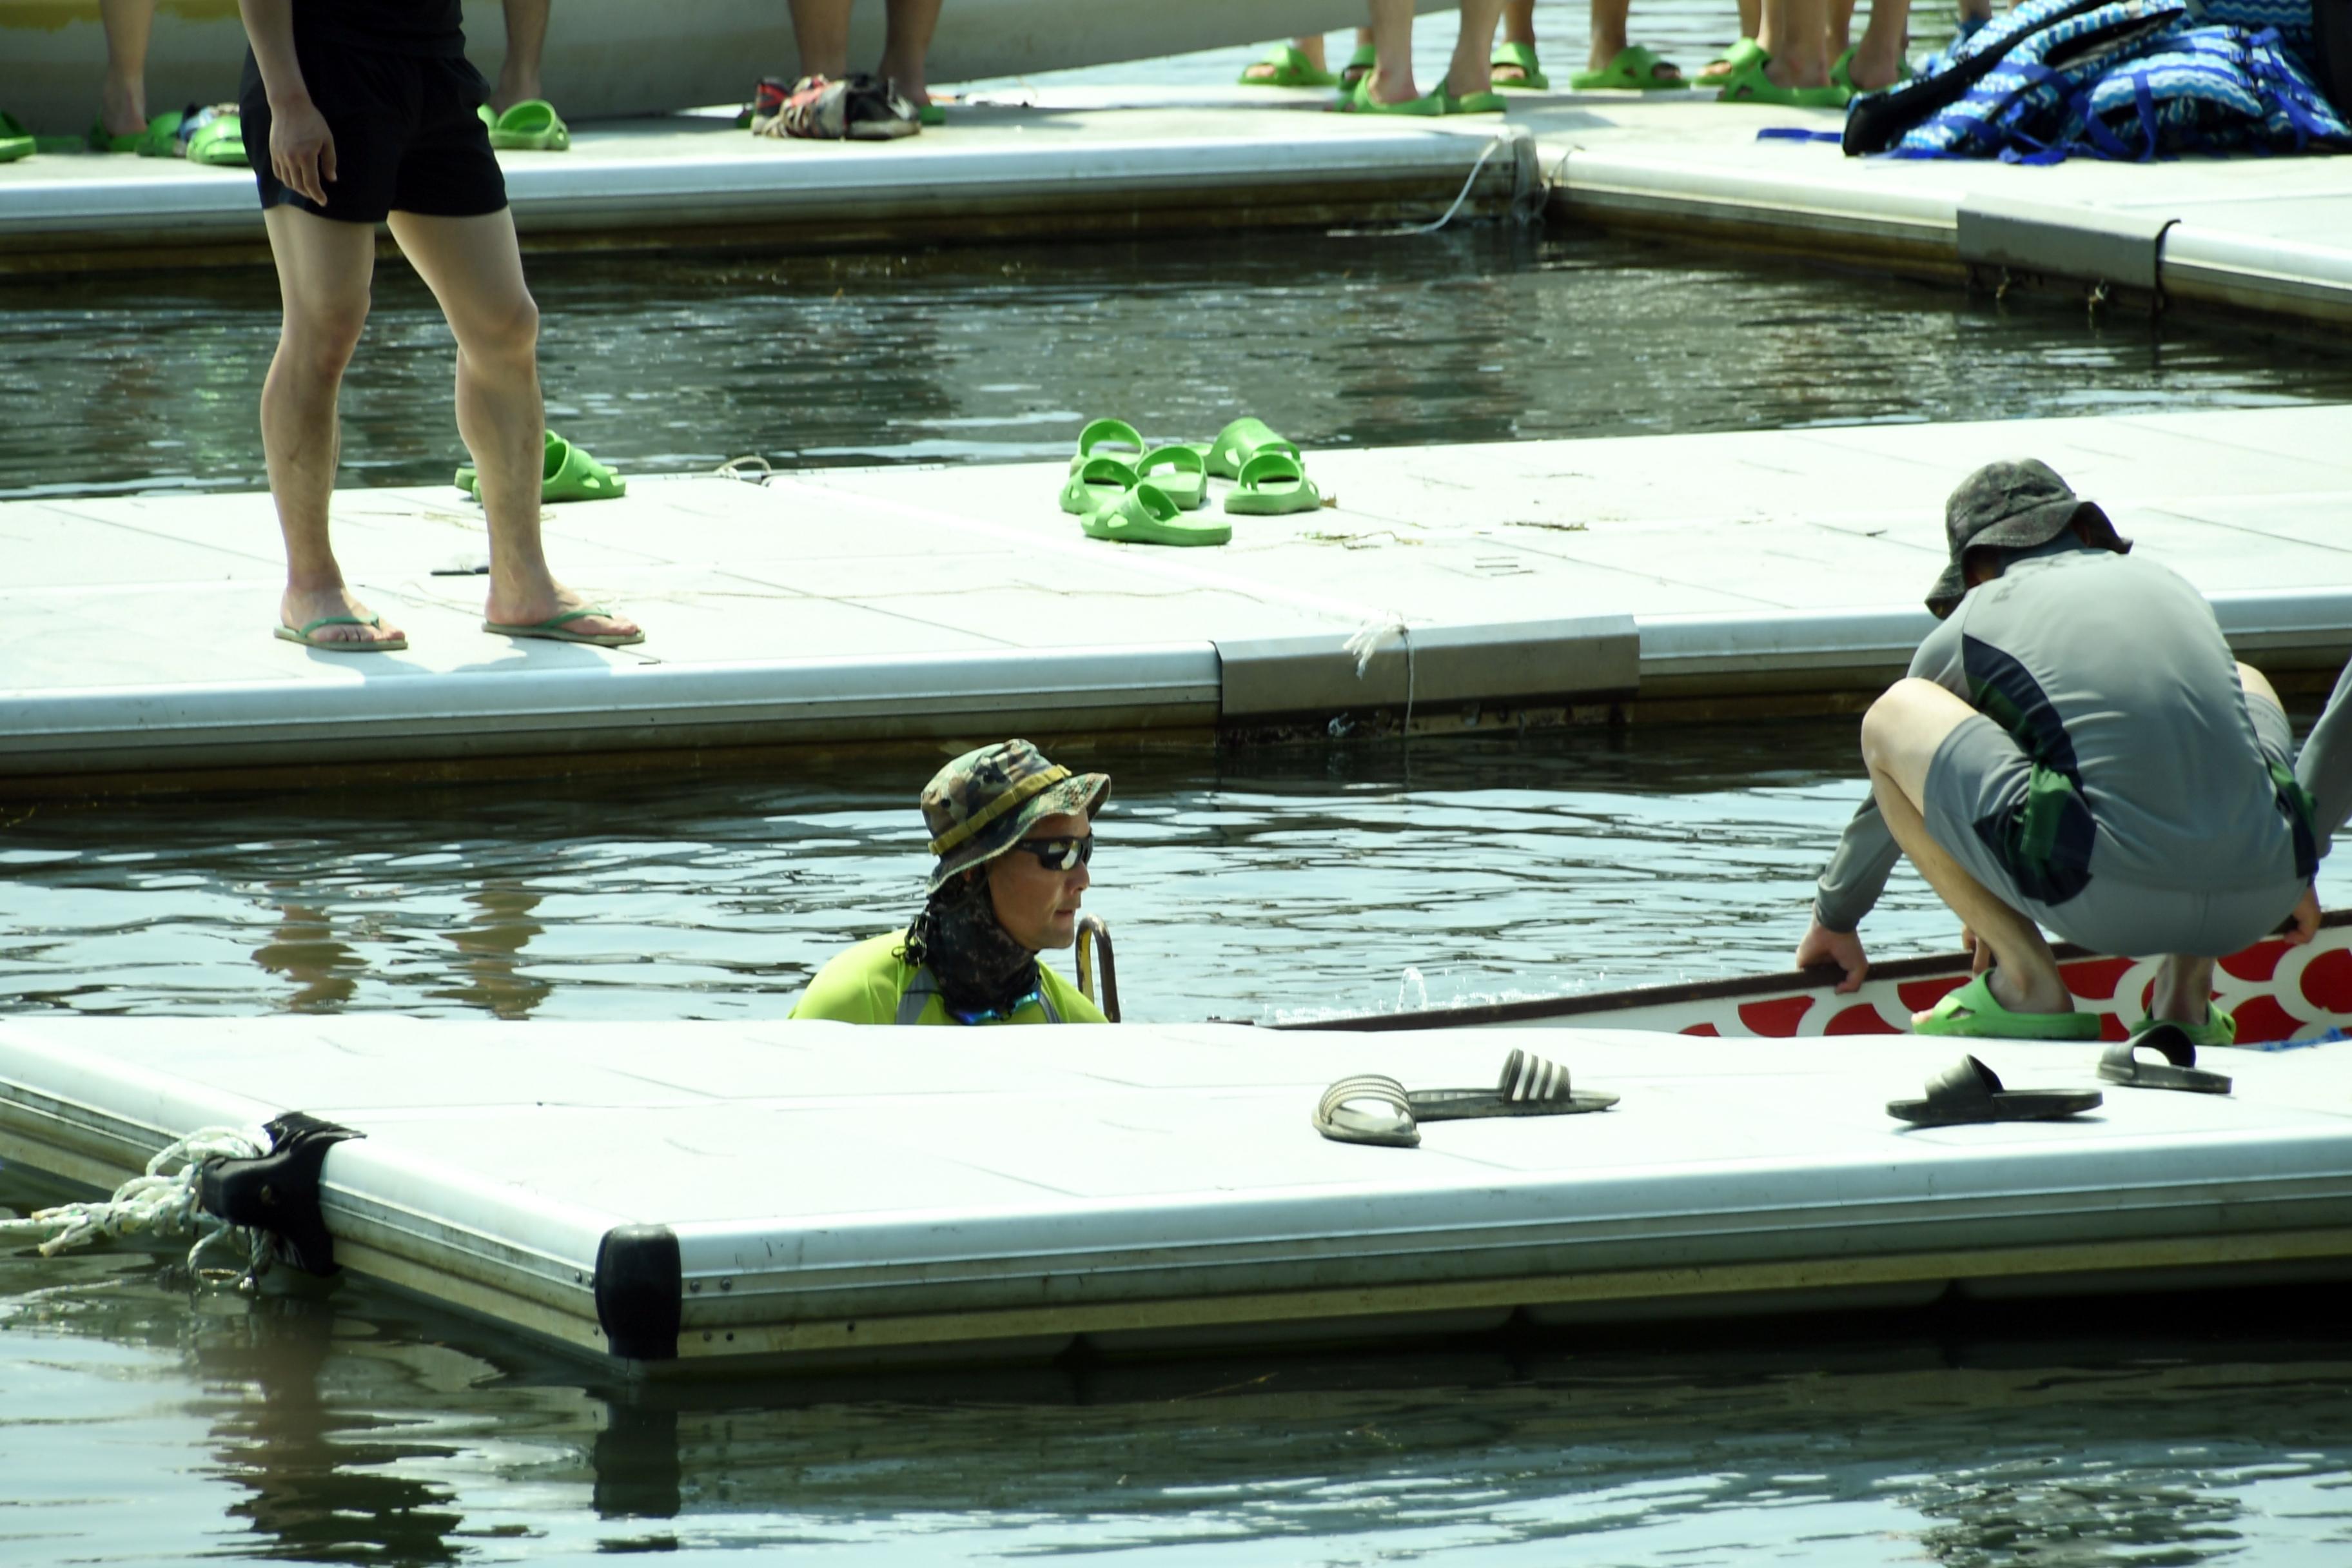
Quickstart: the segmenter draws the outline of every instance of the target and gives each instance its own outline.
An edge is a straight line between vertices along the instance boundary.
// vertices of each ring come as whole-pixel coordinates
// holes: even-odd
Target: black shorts
[[[253,56],[247,56],[240,96],[243,137],[263,208],[281,204],[337,221],[374,224],[394,211],[451,217],[486,216],[508,205],[502,174],[477,110],[491,92],[476,68],[462,56],[424,57],[324,45],[297,50],[306,86],[333,137],[337,178],[325,184],[329,202],[321,207],[284,184],[271,172],[269,154],[270,110]]]

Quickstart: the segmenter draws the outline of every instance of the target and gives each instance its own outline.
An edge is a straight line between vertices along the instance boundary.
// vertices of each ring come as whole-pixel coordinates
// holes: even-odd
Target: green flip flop
[[[1236,488],[1226,495],[1223,506],[1228,512],[1243,515],[1278,515],[1318,510],[1322,503],[1321,494],[1294,455],[1270,448],[1254,455],[1241,468]]]
[[[1112,542],[1181,546],[1223,545],[1231,540],[1231,526],[1222,522],[1201,522],[1182,519],[1174,501],[1154,485],[1139,482],[1115,506],[1083,517],[1080,527],[1090,537]]]
[[[0,111],[0,163],[10,163],[33,154],[37,151],[37,139],[19,121],[5,111]]]
[[[1830,79],[1832,85],[1845,89],[1850,95],[1859,96],[1871,91],[1888,90],[1878,89],[1864,89],[1854,82],[1852,76],[1852,67],[1858,52],[1858,47],[1850,47],[1838,57],[1831,68]],[[1915,75],[1906,58],[1902,63],[1897,83],[1909,79]]]
[[[188,142],[185,155],[189,162],[211,167],[249,167],[242,133],[241,116],[235,111],[220,112],[198,127]]]
[[[1771,81],[1768,73],[1769,57],[1760,52],[1738,67],[1731,75],[1724,79],[1717,101],[1727,103],[1748,103],[1782,107],[1843,109],[1853,95],[1847,89],[1833,84],[1811,89],[1785,88]]]
[[[179,143],[179,131],[187,117],[184,111],[167,111],[152,118],[145,132],[137,138],[133,150],[137,155],[144,157],[169,157],[181,155],[184,150]]]
[[[2056,1014],[2036,1014],[2011,1011],[1999,1003],[1990,987],[1990,970],[1939,1000],[1924,1020],[1914,1020],[1913,1031],[1920,1036],[2074,1041],[2095,1040],[2101,1033],[2100,1020],[2093,1014],[2078,1011]]]
[[[1438,94],[1429,94],[1395,103],[1380,103],[1370,96],[1371,75],[1368,73],[1358,79],[1351,92],[1344,93],[1339,106],[1345,112],[1412,117],[1438,117],[1445,112]]]
[[[1340,78],[1329,71],[1314,66],[1305,52],[1293,43],[1280,43],[1269,47],[1264,55],[1238,78],[1239,85],[1284,88],[1318,88],[1337,85]],[[1275,68],[1271,73],[1253,76],[1250,71],[1266,65]]]
[[[556,152],[567,151],[571,144],[568,127],[547,100],[535,99],[517,102],[490,122],[489,138],[492,147],[498,150]]]
[[[1738,39],[1718,57],[1704,65],[1692,85],[1701,88],[1720,89],[1745,65],[1764,58],[1764,52],[1755,38],[1743,37]]]
[[[1255,416],[1245,416],[1230,422],[1211,444],[1205,455],[1205,466],[1208,475],[1229,479],[1237,479],[1244,465],[1261,450],[1280,451],[1303,461],[1299,448]]]
[[[1070,475],[1060,493],[1059,505],[1064,511],[1083,517],[1118,505],[1138,482],[1138,473],[1128,465],[1109,457],[1087,458]]]
[[[1493,84],[1498,91],[1548,91],[1551,83],[1539,67],[1537,50],[1533,45],[1505,42],[1496,46],[1490,59],[1490,68],[1515,68],[1523,73],[1517,79],[1496,79]]]
[[[1488,90],[1457,97],[1441,88],[1429,95],[1438,102],[1438,113],[1445,116],[1507,112],[1508,106],[1507,100],[1498,90]]]
[[[2236,1044],[2236,1026],[2233,1016],[2215,1004],[2209,1003],[2208,1016],[2204,1023],[2194,1026],[2157,1020],[2151,1016],[2144,1016],[2131,1026],[2130,1034],[2135,1037],[2159,1027],[2169,1027],[2180,1031],[2191,1046],[2197,1047],[2228,1047]]]
[[[482,631],[520,638],[535,638],[609,647],[630,646],[645,641],[643,632],[593,634],[571,631],[568,624],[584,618],[613,614],[609,606],[591,605],[562,613],[539,623],[517,624],[496,623],[486,619],[480,624]]]
[[[1360,43],[1353,50],[1349,60],[1338,75],[1340,106],[1344,108],[1358,83],[1375,70],[1377,66],[1377,49],[1371,43]]]
[[[319,639],[312,635],[320,627],[333,626],[380,626],[381,616],[335,616],[318,618],[298,627],[283,623],[274,629],[275,637],[306,647],[331,652],[372,653],[403,651],[409,647],[404,635],[376,640]]]
[[[107,132],[102,116],[94,120],[86,140],[89,150],[103,153],[135,153],[147,133],[146,127],[136,132],[118,135]]]
[[[1686,90],[1692,84],[1679,74],[1679,69],[1644,46],[1632,45],[1619,51],[1601,69],[1575,72],[1569,80],[1573,90],[1630,90],[1642,91]],[[1661,78],[1656,74],[1661,66],[1677,70],[1672,78]]]
[[[1114,418],[1097,418],[1083,426],[1077,438],[1076,448],[1069,465],[1071,471],[1076,472],[1088,458],[1097,456],[1110,457],[1130,466],[1139,462],[1150,448],[1136,426],[1125,421]]]
[[[937,102],[928,102],[918,107],[918,124],[924,128],[934,128],[945,125],[947,118],[944,109]]]
[[[1165,493],[1181,510],[1196,510],[1207,500],[1207,475],[1203,453],[1188,443],[1159,447],[1147,454],[1134,468],[1135,481],[1147,481]]]

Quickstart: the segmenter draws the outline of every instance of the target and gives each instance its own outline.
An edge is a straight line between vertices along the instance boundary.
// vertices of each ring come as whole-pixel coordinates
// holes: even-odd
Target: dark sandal
[[[1893,1100],[1885,1105],[1887,1115],[1916,1124],[1934,1126],[2002,1121],[2053,1120],[2073,1116],[2102,1105],[2104,1097],[2099,1090],[2012,1090],[2006,1089],[1996,1073],[1974,1056],[1969,1054],[1927,1083],[1925,1099]]]
[[[2178,1025],[2164,1022],[2104,1051],[2097,1069],[2100,1079],[2127,1087],[2229,1095],[2233,1082],[2229,1076],[2195,1067],[2197,1048],[2187,1031]],[[2166,1059],[2161,1063],[2141,1060],[2137,1053],[2144,1048],[2158,1053]]]

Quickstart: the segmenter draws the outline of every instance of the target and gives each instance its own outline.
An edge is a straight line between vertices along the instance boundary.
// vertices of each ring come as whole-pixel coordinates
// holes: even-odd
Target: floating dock
[[[1502,1054],[1495,1035],[1280,1035],[1234,1026],[1081,1027],[995,1033],[980,1051],[960,1034],[808,1023],[525,1026],[352,1018],[0,1020],[0,1158],[110,1188],[180,1135],[304,1113],[362,1135],[326,1149],[313,1210],[291,1179],[267,1199],[289,1235],[319,1220],[341,1268],[643,1375],[931,1357],[988,1363],[1045,1360],[1079,1344],[1106,1355],[1528,1328],[1570,1334],[1593,1322],[1902,1307],[1961,1294],[2015,1297],[2352,1277],[2352,1046],[2205,1055],[2236,1079],[2230,1096],[2106,1087],[2104,1106],[2070,1121],[1910,1129],[1883,1112],[1954,1059],[1949,1040],[1717,1041],[1607,1031],[1532,1030],[1509,1037],[1621,1100],[1606,1112],[1434,1123],[1413,1150],[1332,1143],[1309,1126],[1322,1088],[1347,1075],[1381,1071],[1415,1089],[1491,1084]],[[1979,1043],[2011,1088],[2094,1087],[2097,1047]]]
[[[504,639],[479,631],[486,543],[479,510],[450,489],[340,493],[335,534],[350,581],[413,642],[399,655],[333,655],[273,640],[283,556],[267,495],[70,499],[0,504],[14,577],[0,592],[0,794],[32,795],[249,781],[317,783],[406,769],[555,771],[709,760],[731,748],[1150,734],[1201,743],[1340,734],[1439,733],[1736,712],[1852,710],[1900,673],[1931,622],[1919,601],[1943,562],[1942,502],[1953,483],[1985,460],[2037,455],[2106,506],[2127,536],[2205,589],[2241,656],[2296,689],[2326,689],[2352,652],[2352,409],[2320,408],[1308,453],[1309,470],[1338,504],[1305,516],[1238,520],[1230,546],[1179,551],[1089,541],[1055,504],[1063,464],[806,470],[768,481],[633,477],[625,498],[549,508],[550,554],[570,582],[623,603],[650,631],[641,647],[614,650]],[[174,635],[151,635],[167,604]]]
[[[2352,321],[2352,158],[2189,158],[2139,165],[2081,159],[2042,169],[1977,160],[1929,162],[1845,158],[1834,144],[1759,139],[1759,131],[1834,132],[1841,113],[1719,104],[1702,93],[1515,94],[1508,116],[1413,121],[1328,114],[1327,90],[1118,88],[1002,91],[950,110],[947,126],[880,147],[754,140],[721,111],[580,124],[570,153],[504,155],[517,222],[529,247],[653,249],[740,247],[773,251],[929,245],[967,239],[1044,239],[1431,221],[1452,210],[1479,217],[1549,211],[1560,221],[1696,238],[1997,289],[2058,284],[2116,310],[2196,305],[2296,321]],[[156,161],[62,154],[0,166],[0,273],[259,261],[267,256],[248,175]]]

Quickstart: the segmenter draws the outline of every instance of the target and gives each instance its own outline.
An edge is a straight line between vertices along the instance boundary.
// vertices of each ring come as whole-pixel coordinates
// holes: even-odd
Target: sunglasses
[[[1090,834],[1083,837],[1027,839],[1017,840],[1012,849],[1034,856],[1043,868],[1049,871],[1067,872],[1090,862],[1095,841]]]

